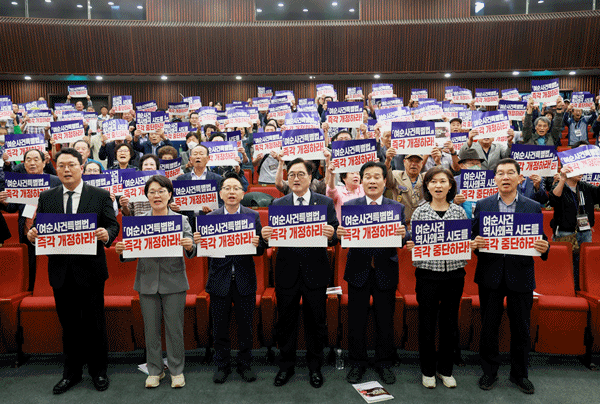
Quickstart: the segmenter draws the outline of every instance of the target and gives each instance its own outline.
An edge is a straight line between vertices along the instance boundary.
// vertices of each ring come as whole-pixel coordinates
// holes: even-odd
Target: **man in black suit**
[[[106,373],[107,369],[108,347],[104,306],[104,287],[108,274],[104,249],[109,247],[117,235],[120,227],[116,219],[110,194],[105,190],[85,184],[82,180],[82,155],[73,148],[64,148],[56,155],[57,172],[62,185],[41,193],[36,213],[95,213],[97,217],[97,228],[95,234],[98,241],[96,255],[50,255],[48,264],[49,280],[53,289],[57,312],[63,331],[63,346],[65,357],[63,377],[53,388],[54,395],[64,393],[81,380],[83,366],[86,362],[95,387],[99,391],[104,391],[110,386]],[[38,235],[37,229],[33,226],[26,236],[33,245]]]
[[[535,286],[534,259],[530,256],[477,252],[478,258],[475,281],[479,286],[479,295],[481,308],[482,328],[480,347],[483,375],[479,380],[480,389],[491,390],[498,379],[497,374],[500,363],[498,334],[504,308],[503,303],[507,297],[507,312],[510,324],[511,342],[511,365],[510,380],[522,391],[527,394],[534,394],[535,388],[528,378],[528,359],[530,339],[530,313],[533,302],[533,292]],[[542,213],[540,204],[518,193],[518,187],[522,180],[519,164],[515,160],[507,158],[499,161],[495,169],[495,180],[499,193],[477,202],[473,220],[472,235],[478,248],[485,248],[485,239],[479,234],[481,212]],[[543,240],[534,241],[534,249],[542,254],[541,259],[546,260],[548,256],[549,244],[545,235]]]
[[[209,271],[206,291],[210,294],[215,354],[215,361],[217,365],[217,370],[213,377],[214,383],[224,383],[231,372],[231,363],[229,329],[231,307],[233,303],[237,321],[237,331],[239,342],[239,352],[237,356],[237,371],[245,382],[252,382],[256,380],[256,375],[251,368],[252,357],[251,352],[253,339],[252,332],[252,322],[256,301],[257,281],[254,260],[251,255],[230,255],[223,258],[209,258]],[[213,211],[209,215],[250,214],[254,217],[256,234],[251,241],[257,248],[257,255],[261,256],[264,252],[265,242],[260,243],[261,224],[258,212],[240,205],[244,196],[243,185],[237,174],[230,172],[225,174],[219,185],[221,198],[224,202],[225,206]],[[194,233],[194,240],[200,244],[200,233]]]
[[[321,371],[323,351],[326,334],[326,290],[331,274],[326,248],[288,247],[279,247],[277,254],[275,272],[275,287],[278,310],[278,318],[276,326],[276,335],[281,354],[278,373],[274,382],[275,386],[281,386],[287,383],[294,374],[295,370],[300,299],[302,298],[310,385],[316,388],[321,387],[324,381]],[[327,224],[323,228],[323,234],[327,237],[330,247],[337,243],[336,230],[339,225],[332,199],[308,190],[312,180],[313,163],[299,158],[289,163],[288,170],[288,178],[292,193],[273,201],[274,206],[313,205],[325,205],[327,209]],[[265,240],[269,240],[273,229],[269,225],[262,228],[262,235]]]
[[[396,380],[392,367],[394,354],[393,333],[393,321],[395,305],[395,294],[399,279],[397,248],[351,248],[348,253],[344,277],[348,284],[349,351],[349,355],[352,366],[347,375],[348,382],[355,384],[360,382],[365,372],[368,359],[365,335],[371,294],[373,298],[373,307],[377,332],[375,361],[377,373],[386,384],[393,384]],[[383,197],[387,175],[387,169],[384,163],[376,162],[368,162],[361,167],[360,176],[366,196],[348,201],[343,205],[399,205],[401,209],[401,225],[395,234],[406,237],[404,206],[396,201]],[[340,238],[348,233],[341,225],[336,232]]]
[[[5,190],[0,193],[0,203],[6,204],[6,212],[11,213],[18,212],[18,220],[19,242],[28,245],[29,277],[29,285],[28,290],[33,291],[35,281],[36,269],[36,260],[35,247],[27,239],[27,233],[32,226],[35,209],[32,214],[26,212],[27,217],[23,216],[26,205],[24,204],[6,203],[5,201],[8,196]],[[42,151],[35,149],[31,149],[26,152],[23,158],[23,165],[25,173],[30,174],[44,174],[45,155]],[[62,184],[57,176],[50,174],[50,189],[58,186]]]
[[[190,152],[189,160],[192,165],[192,171],[183,174],[176,178],[176,180],[215,180],[218,186],[223,177],[220,175],[210,171],[206,167],[209,161],[209,149],[204,145],[200,144],[195,146]],[[196,223],[195,216],[202,215],[209,213],[212,209],[204,205],[202,211],[183,211],[182,214],[187,216],[193,231],[196,232]],[[180,208],[172,204],[171,208],[178,212]],[[219,206],[222,206],[222,200],[219,198]]]

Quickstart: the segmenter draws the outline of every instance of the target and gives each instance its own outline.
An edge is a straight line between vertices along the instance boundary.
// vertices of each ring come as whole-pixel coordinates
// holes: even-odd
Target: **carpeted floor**
[[[52,386],[61,379],[61,355],[34,355],[20,368],[11,368],[15,355],[0,355],[0,403],[108,403],[112,404],[148,402],[177,403],[208,403],[213,404],[236,403],[364,403],[362,399],[345,380],[347,369],[338,370],[330,364],[323,368],[325,383],[321,389],[314,389],[308,384],[307,369],[301,355],[296,374],[286,386],[275,388],[272,383],[277,370],[276,366],[268,362],[265,350],[255,351],[255,369],[259,380],[250,384],[243,382],[237,373],[232,373],[224,385],[216,385],[211,381],[215,366],[201,364],[203,350],[188,352],[185,373],[187,386],[178,390],[171,389],[169,376],[157,388],[149,391],[144,388],[145,375],[136,369],[138,364],[144,362],[143,352],[139,351],[128,354],[111,354],[109,367],[110,389],[104,392],[95,392],[89,376],[68,392],[59,396],[52,395]],[[451,390],[444,387],[439,381],[436,390],[425,389],[421,384],[418,356],[416,352],[401,352],[402,363],[394,368],[398,379],[394,385],[385,386],[395,398],[394,402],[425,403],[600,403],[600,372],[589,371],[574,357],[531,354],[530,379],[536,387],[535,395],[524,395],[508,381],[508,356],[504,357],[506,365],[500,369],[498,386],[489,392],[478,389],[477,381],[481,374],[477,354],[470,352],[462,352],[467,363],[466,367],[455,367],[454,374],[459,387]],[[379,380],[374,370],[369,370],[363,381]]]

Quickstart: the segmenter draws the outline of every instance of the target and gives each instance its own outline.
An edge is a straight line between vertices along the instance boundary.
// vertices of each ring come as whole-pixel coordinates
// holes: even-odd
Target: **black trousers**
[[[68,273],[62,288],[53,289],[57,312],[63,331],[63,347],[65,358],[63,377],[69,379],[76,378],[82,375],[83,365],[87,363],[89,374],[93,377],[106,376],[108,356],[108,346],[104,302],[104,282],[88,287],[83,287],[76,284],[72,275]]]
[[[368,279],[362,287],[358,287],[348,284],[349,352],[349,360],[355,365],[366,366],[368,360],[366,342],[368,314],[370,306],[370,297],[373,296],[373,309],[375,317],[376,338],[375,361],[377,367],[390,367],[393,363],[394,348],[393,337],[393,320],[395,308],[395,288],[384,290],[378,289],[374,271],[371,271]]]
[[[237,332],[239,344],[239,351],[237,357],[238,369],[250,368],[252,359],[251,351],[253,342],[252,329],[252,322],[256,299],[256,295],[252,294],[244,296],[240,295],[235,280],[231,281],[229,292],[228,296],[218,296],[214,294],[210,294],[211,304],[211,313],[213,324],[213,330],[215,353],[215,362],[218,368],[221,369],[229,367],[231,362],[231,342],[229,336],[229,329],[232,306],[236,316],[237,324]]]
[[[533,291],[523,293],[510,291],[503,285],[498,289],[490,289],[480,285],[479,292],[482,321],[482,331],[480,345],[480,353],[484,375],[496,376],[500,364],[499,349],[499,328],[504,308],[504,297],[507,297],[507,312],[510,324],[511,344],[510,342],[511,375],[516,378],[528,378],[528,358],[530,343],[530,317],[533,300]]]
[[[278,314],[276,326],[276,339],[280,349],[279,369],[287,371],[291,370],[295,367],[299,322],[300,301],[302,297],[303,314],[307,352],[307,362],[310,371],[320,370],[323,362],[323,350],[325,346],[326,330],[326,287],[311,289],[305,284],[303,279],[300,275],[297,282],[292,288],[285,289],[275,285]]]
[[[442,375],[447,376],[452,376],[454,354],[456,347],[458,331],[458,315],[464,284],[464,277],[438,281],[424,279],[417,279],[416,286],[416,296],[418,304],[419,330],[419,350],[421,373],[429,378],[435,376],[436,371]],[[436,356],[435,338],[436,332],[436,324],[438,324],[438,313],[439,315],[439,351]]]

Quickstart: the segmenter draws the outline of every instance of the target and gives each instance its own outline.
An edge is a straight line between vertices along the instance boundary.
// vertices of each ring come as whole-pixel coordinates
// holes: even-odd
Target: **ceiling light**
[[[115,3],[111,1],[107,3],[109,4],[107,5],[113,6],[114,4]]]
[[[575,75],[576,73],[576,71],[571,71],[570,70],[569,75]]]
[[[83,8],[83,5],[79,4],[77,4],[77,8]]]
[[[45,2],[50,3],[51,3],[51,0],[45,0]]]
[[[282,3],[278,3],[278,7],[284,7],[284,4]]]
[[[518,71],[513,71],[512,74],[513,75],[515,76],[520,74],[520,72]]]
[[[483,9],[485,5],[483,2],[475,2],[475,13],[477,13]]]
[[[143,9],[143,6],[142,5],[138,5],[137,8],[137,9],[141,9],[139,10]]]
[[[103,80],[103,77],[101,76],[96,76],[96,80],[101,81],[99,80]]]
[[[304,7],[303,12],[305,12],[305,13],[309,11],[309,10],[305,8]]]
[[[257,13],[261,13],[262,11],[262,9],[258,8],[256,10]]]
[[[314,76],[309,76],[309,79],[314,79]]]
[[[166,80],[169,78],[167,76],[163,75],[162,77],[161,75],[161,80]]]
[[[544,0],[538,0],[538,4],[540,4],[544,3]]]
[[[444,76],[447,78],[450,78],[451,76],[451,74],[450,73],[446,73]]]
[[[380,75],[379,74],[375,74],[374,77],[375,79],[379,79],[380,77]]]
[[[349,12],[354,13],[355,11],[354,7],[353,9],[352,7],[349,11]]]
[[[330,4],[334,7],[338,6],[338,2],[333,2]]]
[[[16,6],[17,4],[18,6],[18,3],[14,1],[12,2],[11,3],[11,4]]]
[[[24,79],[27,80],[31,80],[31,77],[29,76],[25,76]]]
[[[242,76],[236,76],[236,78],[235,76],[236,80],[242,80]]]

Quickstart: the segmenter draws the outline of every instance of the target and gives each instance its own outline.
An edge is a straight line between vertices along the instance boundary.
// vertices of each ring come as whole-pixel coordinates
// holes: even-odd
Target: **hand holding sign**
[[[108,231],[104,228],[99,227],[99,228],[96,229],[95,234],[96,238],[104,243],[107,243],[109,238],[109,236]]]

